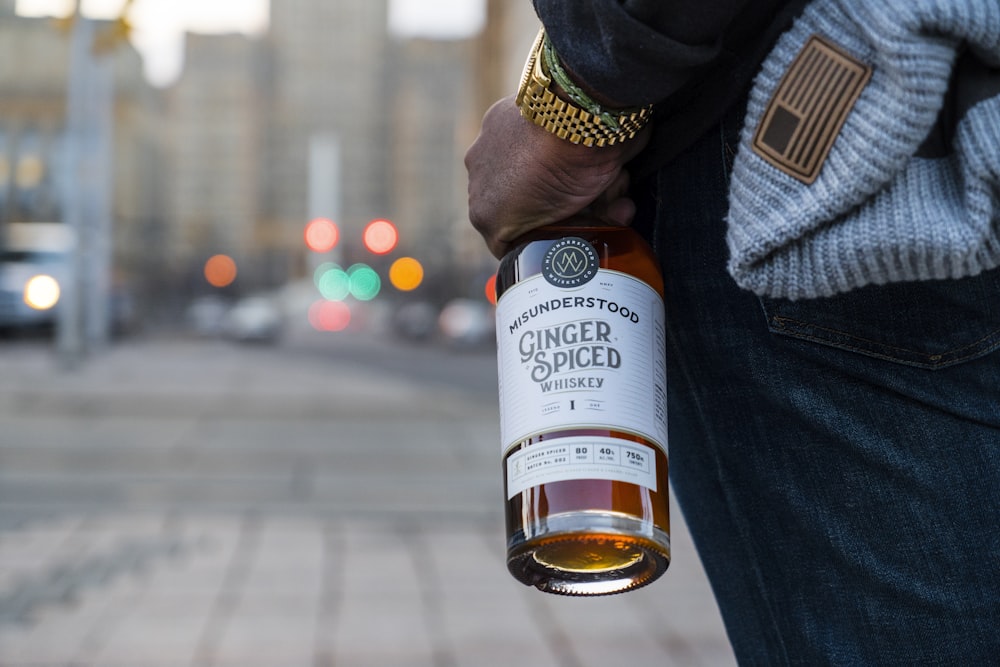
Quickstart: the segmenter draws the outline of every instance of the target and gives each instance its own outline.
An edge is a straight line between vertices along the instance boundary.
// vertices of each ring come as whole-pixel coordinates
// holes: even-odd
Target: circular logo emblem
[[[599,268],[599,258],[593,246],[584,239],[577,237],[567,237],[556,240],[546,252],[542,261],[542,273],[547,282],[557,287],[566,288],[576,287],[587,283],[596,275]]]

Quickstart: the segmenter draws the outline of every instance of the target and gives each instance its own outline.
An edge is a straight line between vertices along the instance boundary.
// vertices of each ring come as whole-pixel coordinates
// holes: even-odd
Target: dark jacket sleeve
[[[733,46],[726,33],[746,29],[746,19],[762,21],[782,2],[775,0],[534,0],[535,9],[561,59],[576,78],[601,96],[622,106],[631,106],[662,101],[711,68]]]
[[[624,107],[656,103],[654,134],[649,146],[635,163],[633,171],[640,176],[669,160],[716,123],[728,107],[741,99],[773,43],[809,0],[534,0],[535,8],[561,60],[575,80],[608,105]]]

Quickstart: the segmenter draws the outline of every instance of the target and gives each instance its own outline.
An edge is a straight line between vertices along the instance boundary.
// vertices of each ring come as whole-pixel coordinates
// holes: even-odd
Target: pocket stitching
[[[1000,346],[1000,329],[995,329],[972,343],[940,353],[929,354],[864,338],[839,330],[779,315],[771,315],[772,330],[779,334],[828,345],[887,360],[933,369],[939,369],[987,354]],[[805,328],[817,331],[824,331],[848,341],[852,340],[867,343],[872,347],[864,347],[836,341],[794,330],[795,327]],[[878,353],[874,348],[896,351],[911,358],[907,359]],[[974,348],[978,348],[963,356],[952,356]],[[788,323],[794,325],[790,330]],[[994,337],[996,341],[989,342]]]

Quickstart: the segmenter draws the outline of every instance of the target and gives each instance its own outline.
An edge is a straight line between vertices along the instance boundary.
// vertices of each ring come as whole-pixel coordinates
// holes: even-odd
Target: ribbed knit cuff
[[[1000,3],[995,0],[814,0],[767,58],[753,88],[731,182],[727,240],[730,252],[729,271],[739,285],[761,295],[793,299],[829,296],[869,284],[969,276],[1000,265],[1000,95],[986,98],[967,111],[957,126],[949,155],[939,160],[913,157],[938,119],[960,47],[968,43],[989,66],[1000,68]],[[772,98],[793,61],[813,34],[872,68],[871,78],[850,110],[814,181],[807,183],[779,169],[753,150],[754,137]]]

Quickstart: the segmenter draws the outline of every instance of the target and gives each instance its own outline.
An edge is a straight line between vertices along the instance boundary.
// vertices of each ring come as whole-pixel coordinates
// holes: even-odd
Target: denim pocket
[[[761,298],[770,332],[920,368],[940,369],[981,357],[1000,347],[1000,268],[970,278],[902,283],[866,287],[830,298],[795,301]]]

